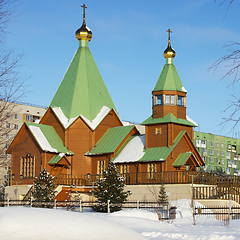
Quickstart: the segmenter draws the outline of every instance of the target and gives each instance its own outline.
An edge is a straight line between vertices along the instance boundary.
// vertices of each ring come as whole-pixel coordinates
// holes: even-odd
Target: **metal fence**
[[[92,211],[92,207],[99,204],[99,202],[95,201],[96,202],[90,201],[80,201],[82,200],[76,201],[52,201],[48,202],[42,201],[35,201],[31,199],[29,200],[8,200],[0,201],[0,207],[13,207],[20,206],[40,208],[45,208],[60,209],[76,211],[83,212],[88,212]],[[157,212],[159,220],[175,219],[176,217],[176,210],[177,208],[173,206],[169,208],[168,209],[169,204],[165,204],[161,206],[158,203],[154,202],[144,202],[137,201],[133,202],[125,202],[121,204],[111,204],[111,202],[109,207],[112,205],[117,206],[117,205],[121,206],[122,209],[138,209],[145,210],[153,212]]]
[[[201,206],[198,206],[194,207],[194,215],[199,216],[201,215],[210,217],[214,217],[218,220],[224,221],[228,221],[240,218],[240,207],[236,206],[213,206],[209,207]]]

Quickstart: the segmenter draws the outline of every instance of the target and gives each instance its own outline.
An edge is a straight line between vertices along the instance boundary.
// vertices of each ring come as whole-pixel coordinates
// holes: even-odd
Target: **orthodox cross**
[[[173,32],[169,29],[167,30],[166,30],[169,34],[168,40],[170,41],[170,33],[171,33]]]
[[[85,4],[84,4],[80,7],[83,7],[83,17],[85,20],[85,9],[87,8]]]

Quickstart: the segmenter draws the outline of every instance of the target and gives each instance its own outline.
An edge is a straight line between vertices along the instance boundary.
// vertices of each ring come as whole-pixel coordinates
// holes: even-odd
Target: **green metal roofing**
[[[151,116],[140,124],[143,125],[155,124],[162,123],[174,123],[178,124],[191,126],[195,127],[198,126],[194,123],[188,120],[175,117],[172,113],[168,113],[164,118],[154,118]]]
[[[53,98],[50,104],[50,107],[60,107],[64,114],[68,119],[75,118],[81,114],[90,121],[91,121],[95,118],[102,108],[103,106],[107,106],[108,108],[113,109],[117,112],[113,102],[102,78],[96,64],[88,47],[88,41],[80,41],[80,45],[73,58],[65,74],[60,85]]]
[[[65,147],[63,142],[55,130],[52,126],[40,124],[29,122],[25,122],[26,125],[31,132],[41,148],[44,151],[50,152],[65,153],[69,155],[73,155],[74,154]]]
[[[116,149],[122,142],[134,127],[134,125],[129,125],[131,126],[123,126],[119,127],[109,128],[106,132],[91,151],[87,152],[86,155],[90,155],[107,153],[111,153],[115,151]]]
[[[51,160],[47,163],[51,165],[54,164],[58,164],[63,157],[64,159],[65,155],[63,154],[59,154],[57,155],[56,155],[50,159]],[[67,159],[67,161],[69,164],[70,166],[70,163],[68,161]]]
[[[53,158],[52,157],[48,163],[49,164],[56,164],[61,160],[63,156],[57,155],[56,154]]]
[[[189,152],[185,152],[187,153],[180,153],[178,157],[173,164],[174,167],[179,167],[183,166],[188,159],[191,155],[193,153]]]
[[[180,132],[176,138],[174,139],[173,143],[174,144],[169,147],[161,147],[147,148],[145,151],[145,153],[141,159],[139,160],[140,162],[143,161],[149,162],[150,161],[157,161],[162,160],[160,161],[165,161],[169,155],[173,150],[183,136],[186,132],[187,131],[180,131]]]
[[[175,65],[171,64],[165,64],[161,72],[157,82],[153,90],[154,91],[169,90],[173,91],[177,91],[186,92],[186,89],[184,88],[180,78],[177,72]]]

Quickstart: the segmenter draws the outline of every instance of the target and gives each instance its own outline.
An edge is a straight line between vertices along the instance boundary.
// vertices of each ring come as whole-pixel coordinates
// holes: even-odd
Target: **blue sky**
[[[177,54],[173,60],[184,86],[187,90],[187,115],[200,125],[198,130],[215,134],[232,136],[229,132],[231,124],[223,129],[219,125],[228,114],[223,112],[231,99],[231,94],[238,94],[238,86],[229,86],[232,77],[219,81],[227,68],[223,67],[219,68],[217,72],[208,71],[209,67],[220,57],[227,53],[223,46],[231,41],[239,41],[240,37],[239,20],[240,2],[235,0],[227,13],[227,2],[219,7],[221,1],[207,0],[196,1],[188,0],[152,0],[148,1],[136,0],[127,1],[93,0],[86,0],[82,2],[78,0],[38,1],[22,0],[17,3],[16,13],[19,15],[9,24],[7,36],[7,44],[19,53],[24,53],[24,58],[21,62],[21,76],[27,79],[27,93],[22,101],[45,106],[49,105],[78,47],[78,42],[75,37],[75,31],[82,25],[82,10],[81,6],[84,2],[87,6],[86,15],[86,23],[93,33],[93,37],[89,45],[90,49],[119,114],[122,119],[140,123],[151,115],[152,103],[151,92],[155,85],[164,64],[163,52],[167,46],[168,35],[166,31],[169,27],[172,31],[171,43]],[[235,131],[238,137],[240,131],[238,126]]]

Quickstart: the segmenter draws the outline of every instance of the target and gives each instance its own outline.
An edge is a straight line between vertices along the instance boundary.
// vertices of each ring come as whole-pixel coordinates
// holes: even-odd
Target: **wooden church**
[[[184,171],[185,164],[189,164],[193,169],[197,166],[203,166],[204,163],[193,143],[193,128],[197,125],[186,116],[186,91],[172,61],[176,55],[170,44],[170,29],[169,32],[168,46],[164,53],[166,62],[152,92],[152,115],[141,124],[145,126],[145,134],[141,135],[134,125],[124,126],[119,116],[90,51],[88,45],[92,37],[92,31],[86,26],[85,13],[85,5],[83,5],[83,24],[76,32],[76,37],[79,42],[79,46],[45,114],[39,123],[25,122],[6,152],[12,155],[12,172],[15,176],[15,181],[19,181],[20,175],[24,176],[21,185],[28,185],[33,183],[35,177],[39,175],[40,171],[44,168],[59,179],[61,175],[62,182],[56,184],[66,184],[68,179],[75,180],[76,185],[84,185],[84,182],[76,180],[85,179],[89,172],[92,176],[101,175],[108,162],[113,161],[118,167],[121,174],[129,174],[129,178],[138,174],[144,175],[148,179],[152,179],[156,173],[172,171],[177,172]]]

